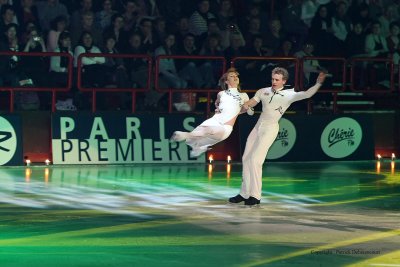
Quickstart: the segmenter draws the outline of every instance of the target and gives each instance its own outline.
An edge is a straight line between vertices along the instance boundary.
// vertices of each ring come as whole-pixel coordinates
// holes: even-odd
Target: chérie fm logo
[[[16,134],[14,128],[8,120],[3,117],[0,117],[0,165],[4,165],[8,163],[13,157],[16,151],[17,145],[17,141]]]

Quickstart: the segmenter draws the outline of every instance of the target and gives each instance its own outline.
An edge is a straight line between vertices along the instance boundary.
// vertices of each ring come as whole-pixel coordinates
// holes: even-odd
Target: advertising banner
[[[19,115],[1,115],[0,118],[0,165],[12,165],[10,166],[21,165],[23,162],[22,142],[21,127],[21,119]]]
[[[160,116],[154,115],[129,115],[125,116],[115,113],[94,114],[90,113],[67,114],[54,114],[52,118],[52,151],[54,164],[108,164],[113,163],[117,164],[138,163],[182,163],[205,162],[205,155],[195,158],[190,157],[190,148],[184,142],[176,143],[169,140],[174,131],[191,131],[204,120],[205,116],[194,116],[181,114]]]
[[[275,141],[269,150],[266,159],[273,161],[319,161],[352,160],[369,160],[374,159],[374,143],[372,122],[372,118],[367,115],[336,116],[332,115],[291,115],[282,117],[279,123],[280,129]],[[244,152],[247,137],[258,120],[258,116],[241,116],[239,119],[241,153]]]

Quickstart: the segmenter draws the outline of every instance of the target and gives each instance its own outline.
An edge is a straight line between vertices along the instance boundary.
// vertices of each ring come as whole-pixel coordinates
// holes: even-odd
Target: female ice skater
[[[247,112],[250,116],[255,112],[251,109],[243,109],[242,107],[245,102],[249,100],[248,94],[240,92],[239,78],[239,74],[234,68],[230,68],[222,76],[219,81],[219,85],[223,90],[218,93],[216,103],[215,101],[216,108],[215,115],[206,120],[190,132],[175,131],[171,138],[171,140],[178,142],[183,141],[193,149],[190,153],[191,157],[197,157],[211,148],[211,146],[226,139],[231,133],[237,117],[240,113]]]
[[[318,77],[315,85],[305,91],[296,92],[292,89],[282,90],[289,77],[288,70],[278,67],[272,70],[272,87],[263,88],[258,90],[253,98],[243,104],[243,109],[252,108],[262,101],[262,112],[255,126],[247,138],[245,149],[242,159],[243,168],[241,189],[238,195],[229,199],[230,203],[239,203],[244,201],[245,205],[252,206],[260,203],[262,183],[262,167],[269,149],[275,140],[279,130],[279,120],[287,109],[293,102],[309,98],[315,94],[321,86],[326,77],[325,73],[321,72]]]

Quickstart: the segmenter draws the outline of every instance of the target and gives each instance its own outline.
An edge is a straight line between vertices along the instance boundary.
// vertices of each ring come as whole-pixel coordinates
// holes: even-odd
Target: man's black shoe
[[[239,203],[247,200],[244,198],[239,194],[234,197],[229,198],[229,202],[232,203]]]
[[[245,200],[245,205],[250,206],[257,205],[255,204],[260,204],[260,200],[257,199],[253,197],[249,197],[249,198]]]

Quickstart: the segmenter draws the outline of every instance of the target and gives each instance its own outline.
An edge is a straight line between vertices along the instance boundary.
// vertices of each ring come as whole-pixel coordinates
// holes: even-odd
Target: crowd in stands
[[[190,56],[197,55],[223,57],[229,62],[236,57],[284,57],[325,56],[350,58],[359,56],[392,58],[397,72],[400,58],[399,26],[400,20],[400,0],[394,0],[179,0],[0,0],[0,51],[49,52],[69,53],[74,59],[76,69],[79,55],[86,53],[149,55],[154,58],[161,55],[175,55]],[[63,56],[41,57],[2,56],[0,64],[0,86],[33,86],[37,87],[66,86],[68,58]],[[148,80],[147,63],[143,58],[123,58],[98,56],[82,58],[83,86],[93,87],[146,88]],[[165,59],[160,61],[159,74],[160,88],[218,88],[216,82],[222,73],[222,62],[215,60]],[[238,62],[235,66],[241,74],[242,88],[255,89],[269,84],[269,75],[273,64],[255,60]],[[44,93],[20,92],[16,101],[21,109],[49,108],[50,97]],[[59,110],[83,109],[88,104],[74,87],[69,93],[61,97],[57,103]],[[305,84],[316,79],[312,76],[324,68],[319,61],[305,62],[304,73]],[[151,106],[159,106],[162,96],[150,91],[142,103]],[[185,104],[185,94],[181,93],[175,100],[175,109],[190,111],[193,107]],[[129,107],[130,96],[120,93],[120,108]],[[294,66],[288,63],[284,66],[290,69]]]

